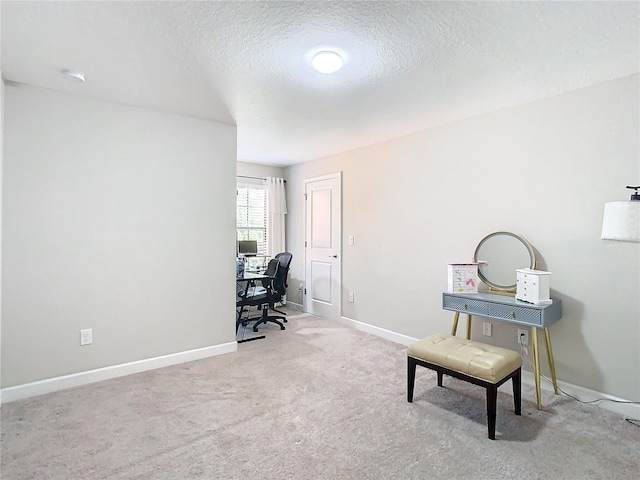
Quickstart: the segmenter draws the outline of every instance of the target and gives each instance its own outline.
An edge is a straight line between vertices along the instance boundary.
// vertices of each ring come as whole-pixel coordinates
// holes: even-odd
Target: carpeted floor
[[[543,392],[544,411],[536,411],[534,388],[523,384],[523,416],[514,416],[509,382],[502,387],[498,399],[497,440],[487,440],[484,389],[445,376],[445,388],[437,388],[434,372],[418,367],[414,404],[406,402],[406,347],[321,318],[301,314],[290,318],[286,332],[273,325],[261,330],[268,338],[241,344],[238,352],[6,404],[2,407],[1,480],[52,479],[408,479],[617,479],[640,479],[640,429],[607,410]]]

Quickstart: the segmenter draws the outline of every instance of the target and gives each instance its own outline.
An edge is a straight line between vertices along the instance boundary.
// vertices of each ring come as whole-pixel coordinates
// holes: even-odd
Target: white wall
[[[241,175],[255,177],[270,177],[283,178],[284,174],[284,171],[282,167],[238,161],[237,164],[237,175]]]
[[[288,182],[288,246],[296,258],[303,259],[304,230],[303,179],[337,171],[343,171],[343,316],[412,337],[419,338],[450,329],[452,314],[441,309],[441,292],[447,288],[446,264],[471,260],[476,245],[485,235],[498,230],[514,231],[528,239],[539,252],[539,268],[551,270],[552,295],[563,301],[564,317],[550,328],[559,380],[635,401],[640,400],[640,245],[602,241],[600,235],[603,207],[606,201],[629,199],[625,185],[640,185],[639,106],[639,76],[635,75],[518,107],[484,115],[330,157],[289,167],[284,171]],[[484,340],[515,349],[516,327],[494,321],[494,337]],[[291,268],[291,285],[305,279],[302,260]],[[348,304],[346,291],[355,291],[356,303]],[[356,246],[348,246],[344,239],[355,234]],[[480,322],[475,322],[474,338],[480,337]]]
[[[17,84],[6,84],[3,200],[2,387],[6,387],[235,341],[233,287],[229,277],[234,268],[235,215],[236,127],[199,119],[139,109]],[[93,345],[79,347],[79,329],[93,328]]]

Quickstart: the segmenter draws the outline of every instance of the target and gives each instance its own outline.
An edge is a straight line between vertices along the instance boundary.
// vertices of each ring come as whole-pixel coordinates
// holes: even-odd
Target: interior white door
[[[341,177],[341,172],[305,180],[306,217],[305,248],[305,278],[306,288],[305,303],[307,312],[329,318],[339,319],[341,313]]]

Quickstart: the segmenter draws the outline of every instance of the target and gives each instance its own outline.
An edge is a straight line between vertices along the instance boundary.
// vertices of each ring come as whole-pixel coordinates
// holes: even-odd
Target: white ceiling
[[[238,125],[238,159],[281,166],[297,163],[362,146],[478,114],[520,104],[640,71],[640,2],[429,2],[425,1],[173,2],[17,2],[1,1],[2,75],[7,80],[138,106],[206,118]],[[334,75],[318,74],[309,66],[309,53],[328,46],[343,52],[347,64]],[[78,69],[87,75],[86,83],[73,82],[59,73],[64,69]]]

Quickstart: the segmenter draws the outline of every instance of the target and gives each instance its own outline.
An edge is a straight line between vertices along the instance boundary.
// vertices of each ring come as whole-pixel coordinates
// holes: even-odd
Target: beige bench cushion
[[[408,350],[409,356],[475,377],[495,384],[520,367],[522,363],[520,355],[515,351],[485,344],[449,335],[435,334],[411,344]]]

